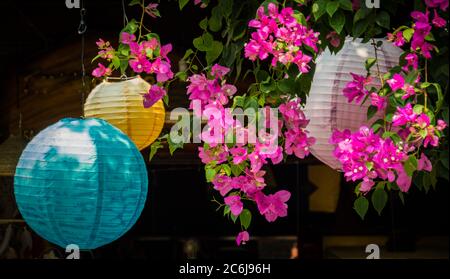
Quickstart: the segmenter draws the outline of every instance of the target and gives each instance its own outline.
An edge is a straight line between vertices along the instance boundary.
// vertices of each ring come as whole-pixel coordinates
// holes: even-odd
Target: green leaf
[[[230,176],[231,174],[231,169],[229,165],[227,164],[223,164],[221,169],[228,175],[226,176]]]
[[[345,10],[352,11],[353,11],[352,2],[349,0],[338,0],[339,4],[340,7]]]
[[[294,12],[293,17],[297,19],[297,22],[304,26],[308,25],[307,24],[306,18],[305,18],[304,14],[296,10],[294,10]]]
[[[120,67],[120,60],[117,56],[113,56],[112,60],[113,66],[114,64],[115,69],[119,69]]]
[[[407,42],[411,42],[410,41],[414,33],[414,29],[410,28],[407,29],[403,31],[402,30],[402,34],[404,38]]]
[[[433,85],[435,87],[438,99],[436,103],[436,106],[435,113],[438,113],[441,109],[444,103],[445,99],[445,98],[442,92],[441,86],[437,83],[433,83],[430,85]]]
[[[240,165],[231,164],[231,171],[234,176],[238,176],[242,173],[243,169],[240,166]]]
[[[366,8],[360,8],[355,14],[353,19],[353,23],[355,23],[361,20],[366,20],[368,15],[370,14],[371,10],[370,10]]]
[[[372,204],[375,209],[378,213],[380,215],[385,206],[387,202],[388,198],[387,194],[384,189],[380,188],[378,189],[376,189],[372,194],[371,198]]]
[[[354,209],[358,214],[361,218],[363,220],[367,212],[369,205],[368,201],[365,197],[361,196],[357,198],[354,203]]]
[[[366,71],[370,71],[370,70],[375,64],[377,60],[376,58],[368,58],[365,62],[365,67]]]
[[[129,6],[140,5],[142,1],[140,0],[133,0],[131,1],[130,1],[129,5],[128,3]]]
[[[194,39],[193,42],[194,47],[201,51],[208,51],[212,49],[213,47],[213,36],[209,33],[206,32],[201,36]]]
[[[205,31],[207,31],[208,25],[208,19],[207,17],[205,18],[201,21],[200,20],[199,27]]]
[[[337,10],[339,6],[339,2],[337,1],[332,1],[327,3],[326,10],[329,16],[332,17]]]
[[[245,230],[250,226],[252,218],[252,214],[251,213],[248,209],[244,209],[239,216],[241,225],[242,225]]]
[[[224,208],[223,216],[224,215],[225,216],[229,214],[230,212],[230,208],[227,204]]]
[[[378,25],[384,28],[389,29],[390,27],[390,18],[389,14],[385,11],[380,11],[382,12],[378,13],[375,20]]]
[[[406,160],[404,164],[404,168],[406,172],[409,177],[412,177],[414,172],[416,171],[418,163],[416,158],[415,155],[410,155],[407,160]]]
[[[156,153],[158,149],[163,148],[163,146],[160,141],[156,141],[152,144],[151,143],[150,149],[149,160],[150,162]]]
[[[429,173],[424,172],[422,178],[422,185],[425,191],[425,193],[429,193],[428,192],[430,188],[432,183],[431,182],[431,178],[429,174]]]
[[[120,66],[120,70],[122,75],[125,74],[126,70],[127,69],[129,65],[127,60],[121,60]]]
[[[186,81],[187,79],[187,73],[183,71],[179,72],[178,71],[175,75],[175,77],[182,81]]]
[[[405,204],[404,196],[403,192],[399,191],[398,190],[398,194],[401,201],[404,206]]]
[[[319,1],[315,1],[312,6],[312,12],[316,21],[326,12],[327,1],[325,0],[317,0]]]
[[[133,19],[128,22],[128,24],[120,31],[122,32],[126,32],[132,34],[134,34],[138,29],[138,25],[135,19]]]
[[[258,109],[258,100],[255,96],[251,96],[253,97],[248,98],[245,103],[244,108],[244,110],[248,108],[253,108],[256,112]]]
[[[243,96],[235,96],[233,99],[233,104],[232,108],[240,107],[243,108],[245,103],[245,99],[246,99],[245,95]]]
[[[360,37],[367,29],[367,28],[369,24],[369,20],[366,18],[367,19],[357,21],[353,26],[352,33],[353,37],[356,38]]]
[[[235,216],[235,215],[231,213],[230,215],[231,219],[233,222],[234,223],[235,223],[238,217],[239,216]]]
[[[342,30],[345,23],[345,16],[343,12],[342,11],[338,11],[338,12],[334,14],[330,20],[330,25],[336,32],[340,34]]]
[[[206,59],[208,64],[211,64],[219,57],[223,50],[223,45],[221,42],[217,41],[213,41],[212,44],[211,49],[206,52]]]
[[[221,11],[220,6],[217,6],[213,8],[211,12],[211,17],[208,22],[209,26],[209,29],[214,32],[218,32],[222,27],[222,20],[223,16]]]
[[[182,60],[186,60],[190,55],[194,53],[195,52],[191,49],[187,49],[182,59]]]
[[[421,114],[423,112],[424,108],[424,106],[420,104],[416,104],[413,108],[414,113],[419,114]]]
[[[367,120],[369,120],[377,113],[378,109],[376,106],[369,105],[371,106],[368,107],[367,114]]]
[[[208,167],[205,170],[205,175],[207,182],[211,182],[214,178],[216,174],[216,173],[215,169]]]
[[[178,149],[182,149],[184,145],[184,143],[185,142],[181,141],[178,143],[173,142],[170,136],[170,134],[167,140],[169,147],[170,156],[171,155],[173,155],[173,152]]]
[[[268,94],[269,93],[276,90],[277,86],[276,82],[273,79],[269,78],[268,79],[260,83],[259,90],[260,88],[261,92]]]
[[[295,92],[295,87],[296,85],[294,80],[292,79],[283,79],[277,83],[277,85],[278,89],[284,93],[289,93],[293,94],[297,92]]]
[[[189,1],[190,0],[179,0],[179,9],[182,10],[186,5]]]

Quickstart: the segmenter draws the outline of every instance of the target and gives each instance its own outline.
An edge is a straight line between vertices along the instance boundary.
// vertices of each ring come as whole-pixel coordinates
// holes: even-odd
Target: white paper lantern
[[[334,169],[340,169],[340,164],[334,157],[332,153],[334,149],[333,145],[328,143],[334,129],[342,130],[349,129],[354,132],[363,124],[371,124],[367,122],[367,109],[371,101],[367,101],[364,105],[356,104],[355,102],[349,103],[347,99],[343,94],[343,90],[348,82],[352,80],[350,72],[361,75],[366,75],[365,62],[368,58],[375,58],[375,51],[371,42],[365,43],[361,43],[361,39],[357,39],[347,38],[342,49],[336,54],[332,54],[328,49],[319,56],[316,61],[316,70],[309,95],[306,102],[305,113],[310,120],[308,127],[311,136],[315,137],[317,141],[311,148],[311,153],[318,159]],[[385,39],[378,39],[375,41],[382,41],[383,43],[377,52],[380,71],[383,74],[393,67],[398,64],[399,58],[402,50]],[[376,66],[372,66],[371,73],[373,77],[374,86],[380,83],[376,77]]]

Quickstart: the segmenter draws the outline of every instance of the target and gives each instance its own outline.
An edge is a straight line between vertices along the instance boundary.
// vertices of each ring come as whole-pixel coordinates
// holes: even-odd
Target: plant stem
[[[426,89],[424,89],[424,112],[427,112],[428,111],[427,107],[427,103],[428,95],[426,91]],[[424,67],[425,75],[425,82],[428,82],[428,64],[426,59],[425,61],[425,69]]]
[[[383,88],[384,84],[384,81],[381,75],[381,72],[379,66],[377,50],[377,47],[374,39],[372,39],[372,44],[374,48],[375,54],[376,64],[377,70],[377,74],[380,80],[381,85]]]
[[[141,3],[142,11],[139,27],[139,35],[137,41],[139,42],[140,39],[142,34],[142,29],[143,23],[145,12],[145,0],[142,0],[142,5]]]

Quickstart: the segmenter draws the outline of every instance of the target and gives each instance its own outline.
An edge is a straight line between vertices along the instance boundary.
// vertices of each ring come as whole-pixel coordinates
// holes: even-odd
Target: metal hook
[[[82,35],[83,34],[85,33],[87,29],[87,25],[85,24],[84,17],[86,14],[86,10],[87,9],[83,8],[81,9],[80,10],[80,23],[78,29],[78,34]]]

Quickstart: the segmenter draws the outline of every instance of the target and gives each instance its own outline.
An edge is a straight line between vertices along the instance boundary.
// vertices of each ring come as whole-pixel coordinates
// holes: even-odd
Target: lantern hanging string
[[[126,12],[125,0],[123,0],[121,1],[122,5],[122,9],[123,21],[124,28],[128,23],[129,22],[127,17]],[[126,74],[127,73],[123,73],[120,77],[119,79],[122,80],[128,80],[128,78]]]
[[[81,72],[82,76],[81,79],[82,83],[81,96],[81,109],[83,115],[83,108],[85,96],[86,84],[86,72],[84,63],[85,49],[85,35],[87,28],[87,26],[85,22],[86,9],[84,7],[84,1],[81,1],[80,18],[80,22],[78,28],[78,34],[81,35]]]
[[[128,23],[128,19],[126,14],[125,1],[126,0],[122,0],[122,8],[123,16],[123,20],[124,28]]]

